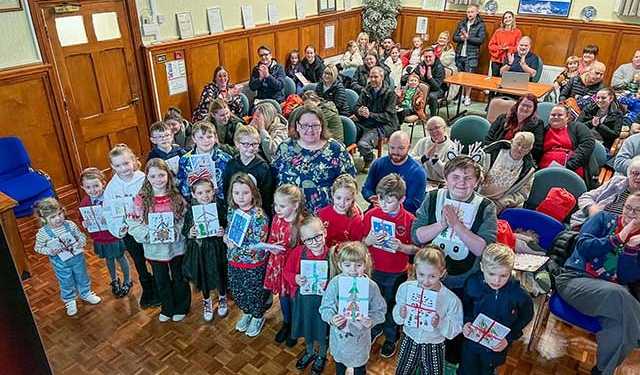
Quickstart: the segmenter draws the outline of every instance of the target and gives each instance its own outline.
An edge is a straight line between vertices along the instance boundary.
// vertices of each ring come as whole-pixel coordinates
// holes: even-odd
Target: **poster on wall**
[[[18,11],[22,10],[22,5],[20,0],[0,0],[0,12],[9,12]]]
[[[296,8],[296,17],[299,21],[300,20],[305,18],[304,6],[304,2],[301,0],[297,0],[295,4]]]
[[[518,14],[547,16],[560,17],[568,17],[570,10],[572,0],[520,0],[518,10]]]
[[[207,17],[209,25],[210,32],[211,34],[220,33],[224,31],[223,23],[222,19],[221,10],[222,9],[218,6],[207,8]]]
[[[267,10],[269,22],[269,24],[273,25],[279,23],[279,15],[276,4],[267,4]]]
[[[245,29],[255,28],[256,26],[253,14],[252,7],[250,6],[241,6],[241,12],[243,23]]]
[[[186,11],[184,12],[176,12],[176,16],[179,32],[180,39],[184,39],[194,37],[195,33],[193,24],[192,15],[190,11]]]
[[[165,63],[167,79],[168,83],[169,95],[174,95],[186,92],[188,91],[187,79],[186,74],[186,68],[184,60],[176,60],[174,61],[169,61]]]
[[[422,5],[422,9],[431,10],[436,10],[441,11],[445,9],[446,4],[446,0],[423,0]]]

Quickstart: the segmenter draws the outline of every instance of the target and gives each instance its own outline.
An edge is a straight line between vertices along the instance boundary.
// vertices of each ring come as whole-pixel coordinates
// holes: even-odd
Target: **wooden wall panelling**
[[[313,23],[300,27],[300,47],[302,58],[304,55],[304,49],[307,45],[311,45],[315,46],[317,50],[321,50],[320,35],[320,23]],[[324,35],[324,28],[322,31]]]
[[[250,67],[252,68],[259,63],[259,58],[257,50],[262,45],[268,46],[271,50],[274,57],[276,43],[275,40],[275,30],[270,30],[270,28],[267,32],[260,34],[250,34],[249,39],[250,43],[249,54]]]
[[[346,48],[347,42],[350,40],[356,40],[357,36],[361,29],[361,18],[359,13],[352,16],[339,19],[338,38],[338,45],[340,54],[344,52]]]
[[[160,112],[156,114],[155,119],[159,121],[170,106],[179,108],[186,118],[190,118],[191,108],[190,98],[189,92],[185,92],[173,95],[169,95],[169,89],[167,77],[166,62],[175,61],[175,52],[180,52],[185,60],[188,58],[185,54],[185,48],[180,48],[176,46],[169,46],[165,49],[156,51],[155,50],[150,63],[154,65],[154,69],[157,95],[157,99],[160,104]],[[166,61],[157,62],[158,55],[165,55]],[[188,90],[192,90],[191,84],[188,80]],[[199,90],[199,87],[194,90]]]
[[[577,29],[573,53],[580,57],[585,46],[589,44],[597,44],[599,48],[599,53],[597,59],[605,63],[607,67],[607,70],[611,69],[616,59],[617,54],[613,54],[618,32],[617,30],[611,30],[603,28],[590,28],[586,29]],[[606,76],[611,76],[611,74],[607,74]],[[612,70],[616,70],[614,66]]]
[[[220,52],[219,43],[212,43],[210,44],[198,45],[190,46],[187,50],[187,55],[186,64],[188,79],[191,86],[189,87],[190,109],[193,109],[198,104],[203,87],[214,79],[213,74],[214,70],[220,65]],[[236,83],[236,77],[230,76],[230,83]],[[186,118],[191,119],[191,110],[189,112]]]
[[[570,55],[570,43],[573,32],[573,28],[567,27],[562,27],[544,24],[537,26],[535,35],[531,35],[533,42],[533,50],[537,55],[541,57],[545,65],[560,66],[564,66],[566,58]]]
[[[287,58],[291,50],[299,50],[301,58],[304,54],[304,52],[300,50],[304,47],[300,45],[300,37],[299,30],[296,26],[295,28],[280,29],[276,31],[276,58],[281,65],[285,67],[287,63]]]
[[[249,80],[251,72],[251,70],[255,64],[250,64],[250,54],[255,54],[257,57],[257,50],[249,50],[249,40],[245,35],[239,38],[230,40],[224,40],[221,44],[220,57],[223,65],[228,68],[230,75],[235,82],[244,82]]]
[[[612,54],[612,59],[610,60],[613,64],[607,68],[607,71],[612,74],[621,64],[630,63],[636,51],[640,50],[640,44],[638,43],[640,36],[637,34],[628,33],[622,30],[618,38],[618,42],[615,48],[616,53]],[[614,56],[616,60],[612,60]]]

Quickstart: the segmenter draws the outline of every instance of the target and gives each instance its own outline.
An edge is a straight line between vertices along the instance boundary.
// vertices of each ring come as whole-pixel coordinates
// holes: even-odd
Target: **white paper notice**
[[[299,21],[300,20],[305,18],[304,7],[304,2],[301,0],[297,0],[295,4],[296,6],[296,17]]]
[[[210,32],[211,34],[223,32],[224,30],[221,12],[221,7],[212,7],[207,9],[207,16],[209,24]]]
[[[428,18],[426,17],[417,17],[416,30],[416,34],[427,34],[428,22]]]
[[[351,0],[344,0],[344,10],[347,11],[351,10],[352,8],[352,4]]]
[[[331,49],[335,47],[335,25],[331,24],[333,25],[329,25],[325,26],[325,34],[324,39],[325,43],[324,48],[327,49]]]
[[[180,12],[176,13],[176,16],[181,39],[185,39],[187,38],[194,37],[195,35],[191,12],[187,11],[185,12]]]
[[[252,7],[250,6],[241,6],[241,11],[244,27],[245,29],[254,28],[256,27],[253,14]]]
[[[169,61],[165,63],[169,91],[169,95],[174,95],[188,91],[187,79],[186,74],[186,68],[184,60],[176,60],[174,61]]]
[[[279,16],[276,4],[268,4],[267,6],[268,16],[269,22],[271,25],[276,24],[279,22]]]

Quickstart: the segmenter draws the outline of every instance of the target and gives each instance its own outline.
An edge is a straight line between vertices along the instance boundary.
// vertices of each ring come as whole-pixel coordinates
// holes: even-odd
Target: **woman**
[[[193,123],[204,120],[209,113],[209,107],[212,100],[217,99],[224,100],[234,115],[241,117],[244,107],[240,94],[244,86],[229,84],[229,74],[223,66],[219,66],[214,70],[213,77],[213,82],[207,83],[203,89],[199,103],[193,113],[192,118]]]
[[[440,60],[444,67],[449,69],[452,75],[458,73],[458,69],[455,63],[455,48],[450,42],[450,36],[449,32],[445,30],[440,33],[437,42],[432,46],[436,55]],[[446,100],[453,100],[456,96],[459,89],[459,85],[449,85],[449,93]]]
[[[210,120],[215,127],[219,142],[219,149],[233,156],[239,153],[235,146],[234,137],[236,131],[239,126],[245,124],[243,120],[232,113],[231,112],[226,102],[219,99],[214,99],[211,103],[209,108],[210,116]]]
[[[616,369],[634,349],[640,347],[640,304],[629,291],[627,285],[640,280],[640,262],[638,251],[640,244],[640,192],[634,192],[625,201],[621,215],[608,212],[600,212],[585,222],[581,229],[574,251],[564,264],[565,270],[555,278],[557,292],[564,301],[585,315],[597,318],[602,328],[596,335],[596,364],[591,371],[591,375],[600,374],[613,375]]]
[[[347,99],[345,88],[338,76],[338,70],[334,64],[328,64],[324,69],[322,78],[316,86],[315,90],[316,94],[326,100],[334,103],[340,115],[349,116],[351,115]]]
[[[579,61],[578,73],[581,74],[589,70],[597,60],[597,57],[599,53],[599,49],[598,45],[594,44],[588,44],[583,50],[583,54]]]
[[[455,144],[446,135],[446,128],[447,124],[443,118],[438,116],[433,116],[427,121],[426,125],[429,135],[419,140],[411,150],[410,155],[423,166],[427,173],[427,186],[433,188],[439,188],[444,186],[445,182],[444,171],[444,167],[447,160],[447,153],[451,150],[455,150]]]
[[[321,81],[322,79],[324,68],[324,60],[320,56],[316,55],[315,48],[313,45],[307,45],[305,48],[305,57],[302,61],[302,65],[304,69],[304,75],[307,80],[312,83],[316,83]]]
[[[374,51],[376,50],[375,46],[375,42],[370,43],[369,39],[369,35],[365,32],[364,31],[359,33],[357,38],[358,48],[361,56],[364,57],[366,53],[373,50]]]
[[[291,138],[282,142],[278,148],[272,163],[272,169],[279,185],[290,183],[300,187],[305,195],[305,207],[315,214],[321,208],[327,206],[331,203],[331,185],[338,176],[345,173],[355,176],[356,170],[350,155],[340,143],[328,137],[324,117],[320,109],[305,104],[298,112],[295,131]]]
[[[640,156],[635,156],[630,162],[627,168],[626,176],[616,174],[604,184],[597,188],[583,193],[578,199],[578,210],[571,215],[570,225],[572,228],[580,226],[589,218],[601,211],[611,212],[617,214],[621,214],[624,202],[630,194],[640,190]]]
[[[486,176],[481,185],[480,194],[492,200],[495,205],[498,214],[508,207],[519,207],[528,199],[533,183],[535,168],[535,163],[531,153],[535,139],[534,134],[527,131],[521,131],[516,133],[510,141],[502,140],[493,143],[484,148],[485,155],[483,159],[485,166]]]
[[[540,169],[548,167],[553,163],[563,166],[575,172],[585,180],[588,189],[593,187],[593,176],[597,176],[598,170],[597,163],[591,162],[591,157],[593,153],[595,145],[595,139],[592,133],[584,124],[576,122],[568,122],[569,117],[568,108],[558,103],[551,110],[549,120],[549,125],[545,130],[543,143],[542,154],[539,164]]]
[[[506,114],[502,114],[498,116],[491,126],[485,138],[485,144],[489,144],[501,140],[511,140],[515,134],[520,131],[524,131],[533,133],[535,139],[531,153],[535,161],[539,160],[542,154],[542,150],[544,135],[544,122],[537,117],[537,108],[538,102],[535,95],[528,93],[518,99],[514,105]]]
[[[341,118],[334,102],[325,100],[315,92],[311,91],[306,91],[302,96],[303,104],[320,108],[327,124],[328,135],[339,142],[344,145],[344,131]],[[296,130],[294,129],[290,129],[290,133]]]
[[[509,53],[516,53],[518,42],[522,36],[522,34],[520,30],[516,28],[516,22],[514,14],[510,11],[506,11],[503,15],[500,28],[495,31],[491,38],[488,46],[491,58],[491,75],[496,77],[500,76],[500,69],[504,64],[505,59]]]
[[[270,164],[273,159],[278,147],[284,140],[288,138],[287,121],[283,117],[278,114],[276,109],[273,104],[266,102],[256,104],[252,118],[249,125],[254,127],[260,134],[260,147],[262,155]]]
[[[619,137],[623,125],[629,125],[628,121],[624,116],[616,99],[614,90],[610,87],[606,87],[596,92],[595,102],[587,106],[576,120],[586,125],[593,133],[596,139],[602,142],[606,149],[611,149],[613,142]]]

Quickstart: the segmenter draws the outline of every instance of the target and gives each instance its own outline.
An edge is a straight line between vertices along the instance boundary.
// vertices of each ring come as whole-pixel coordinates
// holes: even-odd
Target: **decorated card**
[[[89,233],[93,233],[106,230],[108,229],[106,220],[103,211],[103,207],[100,205],[93,205],[95,206],[81,207],[79,209],[81,214],[84,222],[88,222],[85,227]]]
[[[431,319],[436,312],[437,292],[416,286],[410,285],[407,289],[406,299],[405,304],[407,312],[404,322],[404,326],[414,328],[423,329],[432,332],[434,328],[431,323]]]
[[[194,225],[197,231],[197,235],[196,238],[205,238],[214,236],[220,227],[216,202],[204,205],[196,205],[192,206]]]
[[[468,248],[464,244],[457,234],[453,231],[451,227],[447,227],[433,240],[433,244],[442,248],[447,256],[454,260],[460,260],[465,259],[468,255]],[[444,205],[452,205],[457,211],[459,219],[467,228],[471,228],[475,215],[476,205],[445,198]],[[440,214],[438,214],[438,219],[440,219]]]
[[[522,253],[515,253],[515,257],[514,268],[516,270],[530,272],[535,272],[545,264],[549,259],[549,257],[534,254]]]
[[[476,318],[472,324],[472,331],[470,335],[464,335],[469,339],[482,345],[489,348],[495,348],[500,342],[510,332],[509,328],[499,323],[485,315],[480,313]]]
[[[126,217],[133,203],[133,197],[125,197],[121,198],[114,198],[109,201],[109,205],[103,207],[103,212],[109,231],[116,234],[120,233],[122,228],[126,227]]]
[[[216,171],[215,162],[211,159],[211,155],[207,154],[197,154],[189,156],[189,161],[191,165],[193,173],[198,173],[206,169],[210,173],[212,182],[214,186],[217,186],[216,177]]]
[[[53,240],[47,244],[50,248],[54,249],[58,249],[63,250],[57,255],[63,262],[83,252],[84,248],[80,245],[78,241],[72,234],[67,232]]]
[[[349,321],[355,321],[360,318],[368,316],[369,294],[369,279],[365,277],[356,277],[340,276],[338,282],[338,313],[344,316]]]
[[[179,166],[179,162],[180,156],[177,155],[173,157],[165,160],[165,161],[169,167],[169,168],[173,173],[177,173]]]
[[[251,215],[248,214],[238,209],[236,209],[233,214],[231,222],[229,226],[228,239],[234,244],[239,247],[241,247],[247,230],[250,224],[251,219]]]
[[[301,262],[300,274],[306,277],[306,283],[300,287],[300,295],[322,295],[324,294],[328,278],[328,261],[324,260],[307,260],[303,259]]]
[[[391,222],[375,217],[371,217],[371,224],[372,230],[376,233],[385,232],[385,237],[381,245],[379,244],[375,244],[372,246],[386,251],[396,253],[389,245],[390,240],[395,237],[395,223]]]
[[[149,240],[150,244],[166,244],[175,242],[174,219],[173,212],[163,212],[161,213],[149,213],[148,216]]]

